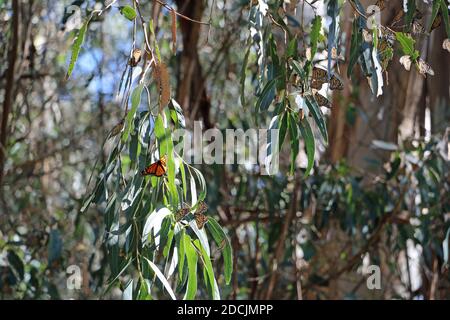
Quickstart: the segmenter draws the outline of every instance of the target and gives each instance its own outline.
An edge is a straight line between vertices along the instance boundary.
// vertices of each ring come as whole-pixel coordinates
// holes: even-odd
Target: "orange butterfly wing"
[[[158,162],[154,163],[145,168],[141,173],[143,176],[150,175],[155,175],[156,172],[158,167]]]
[[[160,177],[165,174],[166,170],[164,166],[163,167],[162,163],[158,162],[157,165],[156,169],[154,174],[158,177]]]
[[[143,176],[150,175],[154,175],[158,177],[159,177],[163,176],[166,172],[166,156],[163,156],[161,159],[145,168],[141,173]]]

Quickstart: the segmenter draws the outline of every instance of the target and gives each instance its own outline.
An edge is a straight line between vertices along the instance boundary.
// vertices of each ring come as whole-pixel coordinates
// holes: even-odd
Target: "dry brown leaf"
[[[170,101],[171,92],[170,85],[170,76],[168,72],[168,70],[164,63],[160,63],[155,65],[155,70],[154,74],[155,76],[155,80],[158,86],[160,98],[160,110],[162,110]]]

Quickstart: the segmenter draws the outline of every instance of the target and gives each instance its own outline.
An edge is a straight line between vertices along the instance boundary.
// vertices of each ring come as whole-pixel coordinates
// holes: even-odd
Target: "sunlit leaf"
[[[148,258],[144,257],[145,261],[148,263],[151,268],[155,273],[157,277],[161,282],[168,293],[173,300],[176,300],[176,297],[168,281],[164,276],[157,266],[151,261]]]
[[[232,248],[229,240],[222,228],[214,219],[210,218],[206,226],[206,227],[211,234],[216,244],[221,248],[223,248],[222,254],[224,259],[224,267],[225,279],[226,285],[230,283],[233,270]]]
[[[141,96],[144,85],[145,84],[141,83],[133,90],[131,97],[131,108],[127,114],[126,119],[126,123],[125,128],[122,135],[122,140],[123,142],[127,141],[130,133],[132,129],[132,124],[137,110],[140,104],[141,100]]]
[[[208,285],[210,288],[212,292],[212,296],[214,300],[219,300],[220,296],[216,281],[214,275],[213,269],[210,256],[209,255],[204,249],[203,247],[198,240],[194,240],[194,244],[201,253],[202,255],[202,261],[207,275]]]
[[[70,61],[68,69],[66,76],[66,80],[70,77],[72,73],[77,60],[81,49],[82,44],[83,44],[86,32],[90,21],[89,17],[84,23],[78,32],[74,41],[74,43],[72,47],[72,52]]]
[[[327,144],[328,142],[328,135],[325,121],[324,116],[320,108],[317,104],[315,100],[312,96],[308,96],[305,100],[307,106],[316,123],[323,138],[325,143]]]
[[[308,161],[308,164],[305,173],[305,178],[309,175],[314,164],[315,150],[315,141],[313,133],[309,124],[306,118],[299,122],[299,127],[305,143],[305,147]]]
[[[133,21],[136,17],[136,12],[133,7],[129,6],[130,5],[126,5],[124,6],[120,6],[119,9],[120,13],[126,18],[131,21]]]
[[[412,60],[416,60],[419,56],[419,52],[414,48],[415,40],[408,34],[400,32],[395,33],[397,41],[400,43],[403,53],[410,56]]]
[[[312,28],[310,36],[311,54],[311,62],[314,57],[317,51],[317,46],[319,39],[322,21],[320,16],[315,16],[315,17],[312,22]]]
[[[184,238],[185,252],[188,264],[188,278],[187,287],[185,295],[183,299],[186,300],[192,300],[195,298],[197,291],[197,263],[198,257],[194,246],[191,241],[191,239],[188,234],[184,234]]]

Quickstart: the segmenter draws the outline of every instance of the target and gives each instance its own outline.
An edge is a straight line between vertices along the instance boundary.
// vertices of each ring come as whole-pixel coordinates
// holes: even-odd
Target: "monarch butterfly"
[[[188,207],[183,207],[176,212],[175,216],[175,220],[178,222],[182,220],[190,211],[190,208]]]
[[[195,212],[194,215],[194,216],[198,229],[202,229],[205,224],[208,220],[208,217],[205,215],[204,214]]]
[[[412,30],[413,34],[425,34],[426,32],[425,28],[424,27],[418,20],[414,19],[412,25]]]
[[[312,71],[312,77],[311,82],[310,84],[311,88],[315,89],[320,90],[323,84],[327,82],[327,78],[328,74],[326,70],[316,67],[314,67]]]
[[[312,76],[313,80],[318,80],[326,82],[327,76],[328,75],[327,71],[318,67],[314,67],[312,71]]]
[[[383,0],[378,0],[375,5],[379,7],[380,11],[384,10],[386,6],[385,3],[385,1]]]
[[[205,213],[208,209],[208,206],[202,201],[200,201],[196,210],[196,213],[200,213],[201,214]]]
[[[310,84],[311,88],[319,90],[323,87],[322,86],[325,82],[318,80],[312,79],[311,83]]]
[[[339,78],[334,75],[333,75],[330,80],[330,89],[333,90],[343,90],[344,87],[342,82]]]
[[[194,216],[198,229],[202,229],[204,225],[208,220],[208,217],[203,214],[207,211],[208,207],[202,200],[201,202],[199,202],[198,206],[194,214]]]
[[[317,102],[319,106],[329,106],[329,102],[330,103],[328,99],[322,95],[316,92],[314,96],[316,101]]]
[[[435,18],[431,26],[431,31],[437,28],[441,25],[442,20],[442,16],[440,11]]]
[[[400,9],[395,15],[390,25],[392,27],[398,23],[400,22],[404,15],[404,13],[402,9]]]
[[[161,177],[165,174],[167,169],[166,165],[167,157],[165,154],[161,159],[150,165],[144,169],[140,174],[144,176],[149,175],[153,175],[157,177]]]
[[[136,67],[139,62],[140,62],[142,53],[141,49],[135,48],[132,53],[132,57],[130,58],[129,63],[131,67]]]
[[[419,59],[418,66],[419,71],[422,75],[426,77],[427,74],[434,75],[434,72],[430,65],[422,59]]]

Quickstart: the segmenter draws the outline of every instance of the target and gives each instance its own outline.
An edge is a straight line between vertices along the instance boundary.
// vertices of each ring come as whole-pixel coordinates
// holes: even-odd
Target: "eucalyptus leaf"
[[[168,293],[173,300],[177,300],[175,295],[168,281],[164,276],[157,266],[151,261],[148,258],[144,257],[145,260],[151,268],[155,273],[157,277],[161,282]]]
[[[231,277],[233,270],[233,262],[232,255],[233,255],[230,241],[226,235],[222,228],[215,219],[210,218],[207,222],[206,227],[211,234],[217,246],[222,249],[222,253],[224,261],[224,265],[225,281],[228,285],[231,281]]]
[[[308,161],[308,164],[305,173],[305,177],[306,177],[310,174],[312,167],[313,169],[315,154],[315,141],[313,133],[311,128],[306,118],[302,120],[301,120],[299,124],[300,131],[303,137],[305,143],[305,147]]]
[[[126,5],[124,6],[120,6],[119,9],[120,13],[126,18],[131,21],[133,21],[136,17],[137,16],[136,12],[133,7],[129,6],[130,5]]]
[[[183,300],[192,300],[195,298],[197,291],[197,262],[198,258],[197,253],[194,246],[191,241],[191,239],[188,234],[184,234],[184,239],[185,251],[188,264],[188,279],[186,292]]]
[[[70,77],[72,73],[77,60],[87,31],[89,23],[91,18],[89,17],[84,23],[78,32],[74,41],[74,43],[72,47],[72,52],[70,61],[68,69],[66,76],[66,80]]]

